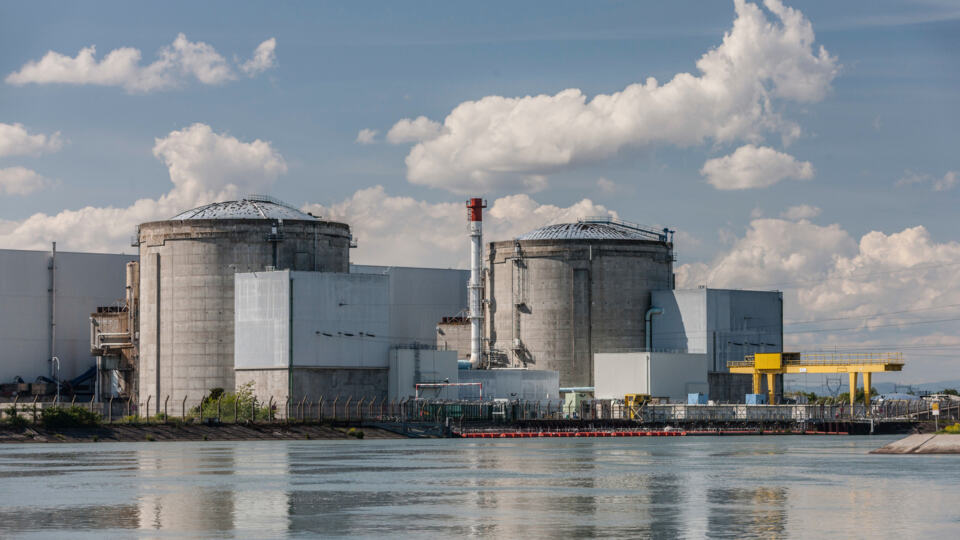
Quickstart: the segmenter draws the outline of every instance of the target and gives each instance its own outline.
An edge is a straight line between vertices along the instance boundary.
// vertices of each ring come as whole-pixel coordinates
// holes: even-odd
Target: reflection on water
[[[236,537],[257,538],[331,536],[391,537],[401,534],[430,537],[485,536],[504,538],[584,537],[722,537],[922,536],[949,533],[960,523],[952,502],[960,492],[953,482],[960,463],[955,456],[869,456],[865,452],[889,440],[875,438],[725,437],[717,438],[468,441],[438,440],[224,442],[0,446],[0,536],[72,537]]]

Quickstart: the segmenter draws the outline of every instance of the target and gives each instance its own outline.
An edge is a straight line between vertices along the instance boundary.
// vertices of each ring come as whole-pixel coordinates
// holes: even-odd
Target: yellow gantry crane
[[[782,353],[760,353],[745,356],[743,361],[727,362],[730,373],[753,375],[753,392],[757,394],[761,393],[762,374],[767,376],[769,403],[774,404],[774,376],[782,374],[833,374],[848,373],[850,384],[850,405],[854,406],[858,374],[863,374],[865,402],[869,407],[872,372],[883,372],[902,371],[904,363],[902,353],[897,352],[883,353],[807,353],[786,352]]]

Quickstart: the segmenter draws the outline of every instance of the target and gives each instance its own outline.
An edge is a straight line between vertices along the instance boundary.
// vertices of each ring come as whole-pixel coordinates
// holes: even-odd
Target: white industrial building
[[[98,307],[119,304],[124,298],[126,262],[139,260],[136,255],[106,254],[0,249],[0,343],[0,383],[9,383],[18,377],[29,383],[41,377],[56,377],[56,363],[51,362],[52,356],[59,360],[59,379],[68,381],[82,375],[96,364],[90,350],[90,316]]]
[[[644,394],[655,397],[666,398],[675,402],[684,402],[690,393],[708,393],[708,360],[705,354],[646,352],[633,352],[631,353],[596,353],[594,359],[594,376],[595,384],[594,397],[600,399],[623,399],[626,394]]]
[[[709,360],[709,371],[726,372],[727,362],[743,360],[744,355],[762,352],[780,352],[782,348],[782,293],[775,291],[757,291],[700,288],[685,290],[653,290],[651,305],[662,311],[651,316],[652,335],[651,348],[655,351],[678,351],[706,354]]]
[[[457,360],[455,351],[437,351],[431,344],[436,330],[427,322],[439,320],[438,312],[460,311],[465,287],[460,281],[461,271],[408,268],[362,267],[366,272],[347,273],[274,271],[236,274],[235,279],[235,374],[237,386],[253,381],[257,396],[282,400],[288,396],[335,397],[403,398],[415,395],[416,383],[457,382]]]

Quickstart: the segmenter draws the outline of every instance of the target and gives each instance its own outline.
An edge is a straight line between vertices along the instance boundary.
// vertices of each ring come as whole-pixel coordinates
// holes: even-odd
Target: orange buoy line
[[[574,432],[568,431],[561,431],[553,432],[550,431],[546,432],[470,432],[458,434],[462,438],[532,438],[555,437],[630,437],[653,436],[683,436],[687,435],[687,431],[578,431]]]

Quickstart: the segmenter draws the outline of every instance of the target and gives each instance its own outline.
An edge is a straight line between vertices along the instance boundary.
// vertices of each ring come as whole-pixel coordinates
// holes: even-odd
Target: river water
[[[960,531],[960,456],[891,456],[867,454],[895,437],[767,436],[587,439],[287,441],[241,442],[164,442],[2,445],[0,454],[0,537],[53,538],[171,538],[396,537],[439,538],[479,536],[503,538],[620,537],[820,538],[825,537],[957,537]]]

